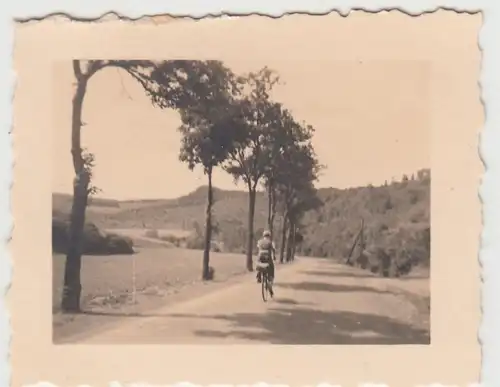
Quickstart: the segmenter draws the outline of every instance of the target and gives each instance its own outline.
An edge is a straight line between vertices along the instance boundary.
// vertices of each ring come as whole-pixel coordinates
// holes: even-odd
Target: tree
[[[194,109],[181,112],[182,125],[178,128],[182,136],[179,160],[187,163],[191,171],[199,164],[208,179],[208,197],[206,211],[205,234],[202,273],[202,280],[209,280],[209,264],[212,234],[212,225],[213,187],[212,183],[213,169],[225,161],[230,155],[234,155],[236,146],[244,137],[241,132],[242,126],[237,124],[234,100],[239,90],[233,84],[234,75],[227,68],[223,77],[216,73],[206,77],[206,84],[210,86],[205,89],[205,95],[199,94],[203,102]]]
[[[73,60],[72,63],[76,84],[72,105],[71,153],[75,175],[73,183],[73,200],[70,218],[69,239],[69,245],[65,265],[64,286],[61,309],[65,312],[80,312],[81,283],[80,274],[85,213],[88,202],[90,179],[89,169],[85,165],[85,161],[81,143],[82,109],[89,81],[97,72],[105,68],[112,67],[122,69],[140,83],[154,104],[161,107],[168,107],[180,110],[185,110],[191,107],[198,109],[200,105],[200,94],[206,95],[205,91],[207,86],[204,80],[206,75],[215,72],[220,74],[224,73],[224,69],[213,66],[206,70],[208,62],[198,61],[168,61],[156,63],[152,61],[134,60],[91,60],[87,61]]]
[[[69,244],[65,263],[64,286],[62,301],[62,310],[66,312],[78,312],[80,308],[81,282],[80,278],[83,232],[85,221],[85,212],[88,201],[91,173],[83,151],[81,145],[82,108],[84,99],[89,81],[95,73],[107,66],[121,67],[125,69],[141,83],[145,82],[144,78],[136,71],[135,67],[138,63],[115,61],[89,61],[84,64],[79,60],[73,60],[72,64],[76,83],[76,87],[72,103],[72,146],[71,151],[75,175],[73,183],[73,200],[70,218],[69,239]],[[143,63],[144,67],[148,67],[148,63]]]
[[[297,188],[294,193],[293,198],[287,210],[288,226],[289,224],[287,241],[286,246],[286,261],[293,261],[295,256],[296,246],[302,236],[298,231],[302,219],[306,212],[320,207],[323,203],[318,197],[316,188],[315,188],[312,179],[308,184]]]
[[[268,201],[268,211],[267,226],[273,238],[274,235],[274,222],[277,210],[277,178],[278,170],[281,166],[280,161],[285,151],[287,144],[294,141],[293,133],[290,126],[294,124],[293,118],[290,112],[283,108],[281,104],[277,103],[273,105],[274,113],[273,112],[274,119],[269,131],[261,135],[263,152],[265,153],[264,158],[269,161],[264,165],[263,186],[267,193]]]
[[[268,155],[265,151],[265,144],[266,136],[276,119],[276,105],[270,101],[270,92],[275,84],[279,82],[279,77],[270,69],[265,67],[258,72],[249,74],[241,79],[243,85],[242,89],[244,97],[239,100],[239,123],[242,128],[241,133],[245,132],[245,138],[240,140],[236,150],[224,165],[224,169],[234,177],[235,181],[242,180],[247,188],[249,196],[248,221],[248,233],[246,255],[246,265],[248,271],[253,271],[253,259],[252,259],[254,236],[253,228],[257,187],[266,170],[266,166],[269,162]]]
[[[294,123],[290,127],[289,138],[281,157],[275,160],[276,168],[275,181],[279,199],[281,203],[280,208],[283,220],[281,240],[280,262],[283,263],[286,251],[287,260],[291,259],[295,244],[294,243],[296,232],[300,219],[307,210],[315,208],[321,204],[314,188],[314,183],[317,179],[320,171],[323,167],[319,163],[311,142],[314,130],[311,126]]]

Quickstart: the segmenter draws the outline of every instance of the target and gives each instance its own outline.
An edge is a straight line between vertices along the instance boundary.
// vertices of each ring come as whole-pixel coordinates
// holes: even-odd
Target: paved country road
[[[375,277],[366,271],[337,264],[325,259],[301,258],[290,265],[277,265],[277,277],[275,285],[275,298],[263,303],[259,286],[252,275],[244,275],[238,282],[225,285],[196,298],[163,307],[142,315],[125,317],[116,324],[95,334],[66,341],[90,344],[231,344],[235,343],[250,344],[429,344],[429,333],[428,278],[412,279],[388,279]]]

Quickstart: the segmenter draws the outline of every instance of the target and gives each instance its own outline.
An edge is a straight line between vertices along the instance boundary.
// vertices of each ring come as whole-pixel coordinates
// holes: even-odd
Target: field
[[[84,256],[82,262],[82,308],[87,309],[122,307],[132,302],[132,296],[135,268],[135,285],[138,298],[142,295],[155,296],[159,298],[178,292],[182,288],[201,282],[202,251],[171,248],[141,248],[133,255],[93,256]],[[211,253],[211,264],[215,269],[215,282],[222,282],[235,275],[245,273],[245,263],[243,255],[231,254]],[[53,312],[59,312],[64,272],[64,256],[56,253],[53,257]]]
[[[215,279],[208,284],[201,280],[202,251],[172,248],[164,248],[156,246],[151,248],[136,248],[137,253],[132,255],[84,256],[82,260],[82,309],[84,313],[80,315],[63,315],[60,310],[64,272],[65,255],[53,254],[53,337],[56,342],[61,338],[91,329],[98,329],[103,325],[117,321],[125,315],[143,313],[168,303],[205,294],[207,285],[216,288],[223,285],[229,280],[236,280],[246,272],[244,256],[236,254],[211,253],[211,264],[215,270]],[[136,291],[134,296],[134,281]]]

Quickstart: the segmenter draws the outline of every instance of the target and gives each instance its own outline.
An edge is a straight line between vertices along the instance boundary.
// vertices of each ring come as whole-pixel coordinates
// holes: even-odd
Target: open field
[[[133,239],[137,238],[141,238],[145,236],[148,230],[140,228],[127,229],[119,228],[115,228],[111,229],[107,229],[104,231],[115,233],[121,235],[127,236]],[[170,236],[174,236],[180,238],[184,237],[188,237],[192,233],[190,231],[179,229],[154,229],[159,238]]]
[[[116,316],[144,311],[163,305],[169,300],[179,295],[188,297],[203,294],[208,283],[201,281],[202,251],[173,248],[156,247],[150,248],[137,248],[137,253],[133,255],[87,256],[82,257],[82,308],[84,313],[97,313],[110,314],[109,321],[114,321]],[[64,272],[65,255],[53,254],[53,318],[54,340],[81,331],[96,325],[101,326],[102,320],[89,319],[89,315],[63,315],[60,311]],[[244,256],[236,254],[211,253],[211,264],[215,269],[215,279],[208,285],[213,286],[223,286],[227,280],[246,273]],[[134,271],[136,293],[133,297],[134,281]],[[193,295],[190,288],[198,288]]]
[[[93,256],[84,256],[82,260],[82,284],[83,288],[82,305],[84,309],[94,305],[108,305],[130,301],[131,293],[133,288],[134,260],[135,262],[135,281],[136,291],[159,295],[159,296],[173,292],[187,285],[201,281],[202,251],[180,249],[174,248],[163,249],[155,248],[143,248],[133,255]],[[244,255],[215,253],[211,253],[211,264],[215,269],[215,281],[224,280],[233,275],[246,272]],[[61,298],[64,272],[64,256],[56,253],[53,257],[53,311],[58,312]]]
[[[193,233],[189,231],[177,229],[154,229],[152,230],[140,228],[125,229],[121,228],[115,228],[113,229],[105,229],[105,233],[113,233],[118,235],[127,237],[131,239],[136,250],[146,248],[175,248],[176,245],[171,241],[189,237]],[[178,246],[176,247],[186,247],[184,246]],[[148,233],[153,232],[153,235]]]

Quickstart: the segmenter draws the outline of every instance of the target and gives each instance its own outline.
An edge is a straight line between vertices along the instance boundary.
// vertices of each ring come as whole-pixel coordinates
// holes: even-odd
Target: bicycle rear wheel
[[[264,272],[260,275],[262,275],[262,298],[265,303],[267,301],[268,289],[268,276],[266,272]]]

